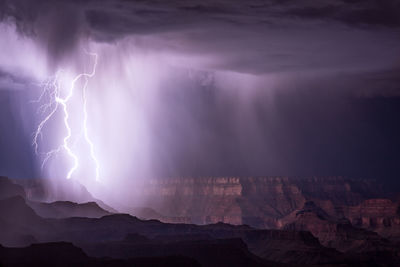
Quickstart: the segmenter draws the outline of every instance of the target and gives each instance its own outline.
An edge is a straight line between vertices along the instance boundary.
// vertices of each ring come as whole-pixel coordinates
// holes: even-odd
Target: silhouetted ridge
[[[0,218],[8,222],[15,223],[37,222],[41,220],[41,217],[36,214],[32,208],[28,206],[24,198],[19,196],[12,197],[0,200]]]
[[[0,200],[6,198],[12,197],[15,196],[20,196],[24,198],[26,197],[25,191],[24,190],[22,186],[15,184],[8,179],[7,177],[1,176],[0,177]]]
[[[31,201],[27,204],[34,209],[36,213],[42,217],[47,218],[58,218],[77,217],[81,217],[98,218],[110,214],[110,213],[101,208],[97,203],[93,202],[84,203],[80,203],[80,204],[68,201],[60,201],[49,203],[33,202]]]

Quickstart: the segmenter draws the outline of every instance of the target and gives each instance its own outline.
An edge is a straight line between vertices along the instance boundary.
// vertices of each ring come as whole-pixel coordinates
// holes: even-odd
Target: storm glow
[[[339,153],[361,161],[357,150],[348,151],[350,145],[364,140],[347,137],[376,132],[367,127],[357,132],[351,116],[340,114],[344,110],[350,114],[362,114],[364,101],[356,108],[345,108],[348,101],[368,96],[397,94],[399,43],[398,32],[392,27],[399,19],[365,22],[359,11],[370,8],[368,3],[361,8],[357,4],[340,2],[332,11],[339,13],[326,20],[312,15],[320,3],[301,1],[311,12],[296,13],[298,3],[274,3],[260,6],[256,1],[239,1],[232,6],[228,0],[215,5],[207,2],[204,7],[181,2],[155,3],[123,1],[25,1],[7,0],[3,10],[0,0],[0,50],[5,52],[0,54],[0,86],[15,98],[15,103],[6,102],[13,114],[4,113],[6,127],[17,122],[22,136],[17,143],[28,167],[13,166],[19,176],[42,177],[52,180],[83,183],[91,193],[103,190],[128,203],[137,189],[135,184],[152,177],[212,176],[230,175],[253,176],[270,174],[329,173],[333,170],[344,168],[343,173],[365,173],[358,167],[369,165],[360,162],[351,166],[332,158]],[[341,121],[331,121],[332,117],[349,119],[343,127]],[[12,166],[18,157],[7,154]],[[321,159],[321,168],[315,168],[315,159]],[[381,155],[380,145],[372,155]],[[309,140],[317,132],[320,139]],[[336,103],[344,95],[345,102]],[[11,151],[19,151],[15,145]]]
[[[79,74],[72,79],[68,88],[66,96],[62,97],[63,87],[61,82],[64,71],[60,70],[54,77],[47,80],[43,86],[43,91],[39,98],[36,102],[41,103],[44,98],[48,98],[48,102],[40,106],[39,111],[41,114],[45,114],[44,118],[39,124],[34,134],[33,140],[33,144],[36,155],[42,155],[44,158],[41,165],[43,170],[46,163],[50,158],[63,151],[71,158],[72,164],[67,173],[65,178],[70,179],[74,173],[79,168],[80,162],[80,155],[74,151],[74,149],[70,142],[72,135],[71,127],[69,122],[70,118],[69,109],[71,108],[69,105],[70,100],[76,95],[78,81],[83,80],[83,84],[81,88],[82,92],[82,125],[83,137],[89,148],[90,156],[94,164],[96,181],[99,181],[99,163],[96,157],[95,152],[94,145],[89,136],[88,123],[87,100],[87,90],[89,79],[95,75],[97,66],[98,56],[96,53],[89,53],[87,54],[93,58],[93,64],[92,71],[89,73],[84,72]],[[52,119],[59,108],[62,108],[63,116],[62,122],[67,132],[63,139],[62,143],[56,148],[46,152],[39,152],[39,138],[43,140],[43,127]]]

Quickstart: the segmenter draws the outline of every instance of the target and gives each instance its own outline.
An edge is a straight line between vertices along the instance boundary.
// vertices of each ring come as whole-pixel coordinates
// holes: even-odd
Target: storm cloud
[[[55,60],[59,60],[75,47],[80,38],[90,38],[102,42],[113,42],[131,36],[138,36],[136,45],[151,50],[164,50],[178,54],[183,57],[195,57],[213,58],[204,62],[206,68],[221,69],[250,73],[261,73],[316,70],[370,69],[389,68],[398,62],[399,51],[400,4],[396,1],[342,1],[338,0],[312,1],[217,1],[122,1],[113,0],[91,1],[52,1],[2,0],[2,17],[17,24],[19,31],[35,37],[44,45]]]
[[[395,138],[400,134],[396,114],[399,110],[400,81],[398,75],[400,68],[400,5],[398,1],[358,0],[288,1],[261,0],[239,1],[194,1],[62,0],[0,0],[0,17],[6,27],[15,27],[17,36],[13,42],[33,42],[37,48],[32,54],[41,56],[29,58],[29,65],[37,64],[32,70],[43,69],[40,59],[45,57],[50,74],[70,61],[83,61],[82,50],[91,45],[99,51],[102,56],[99,68],[100,75],[95,82],[98,120],[108,121],[108,128],[99,127],[101,135],[112,128],[122,136],[102,143],[107,158],[117,158],[122,172],[114,175],[129,175],[133,170],[151,170],[151,174],[161,176],[234,175],[339,175],[396,177],[399,173],[400,159],[397,154],[400,144]],[[18,49],[0,43],[0,47],[14,52],[0,56],[0,86],[21,89],[20,82],[33,83],[9,58],[18,54]],[[116,147],[129,151],[129,157],[123,158]],[[129,119],[111,120],[112,115]],[[141,89],[128,90],[132,84]],[[13,139],[5,133],[4,140]],[[115,104],[110,108],[106,107],[110,102]],[[139,147],[142,154],[134,153]],[[31,44],[25,52],[29,55]],[[123,137],[130,138],[128,144]]]

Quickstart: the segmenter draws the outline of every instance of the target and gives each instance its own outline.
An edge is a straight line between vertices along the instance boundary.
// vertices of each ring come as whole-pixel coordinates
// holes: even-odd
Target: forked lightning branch
[[[98,59],[97,53],[88,53],[93,59],[93,66],[91,72],[88,73],[84,72],[77,75],[69,82],[66,89],[61,80],[63,78],[63,70],[58,71],[55,76],[48,79],[42,84],[43,90],[40,96],[35,102],[42,104],[37,111],[43,118],[38,125],[33,135],[33,143],[35,154],[42,157],[42,162],[41,167],[43,169],[49,159],[60,153],[64,153],[69,156],[72,162],[66,174],[66,178],[70,179],[79,167],[80,163],[80,158],[78,153],[74,152],[71,139],[73,133],[70,122],[70,113],[73,108],[71,101],[74,96],[75,98],[78,90],[82,90],[82,133],[83,138],[89,147],[89,151],[90,157],[94,164],[96,181],[99,181],[99,163],[96,157],[94,145],[89,135],[88,124],[87,97],[87,92],[89,80],[95,75]],[[59,146],[49,151],[40,151],[40,141],[46,137],[43,131],[45,126],[53,119],[57,119],[56,112],[61,108],[63,116],[62,123],[66,130],[66,134],[60,142]],[[82,87],[78,88],[77,84],[82,81]],[[66,90],[66,94],[63,98],[62,93]]]

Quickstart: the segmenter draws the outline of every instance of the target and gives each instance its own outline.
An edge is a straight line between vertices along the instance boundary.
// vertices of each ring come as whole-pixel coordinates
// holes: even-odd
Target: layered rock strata
[[[284,224],[283,219],[295,211],[301,209],[308,200],[314,201],[332,216],[336,216],[338,212],[338,207],[360,205],[364,200],[381,195],[381,191],[373,181],[355,180],[342,177],[205,177],[201,178],[182,178],[154,179],[146,181],[138,191],[138,199],[145,199],[144,205],[155,210],[166,218],[186,218],[182,221],[188,222],[188,218],[193,223],[204,224],[222,222],[233,224],[246,224],[260,228],[281,228]]]

